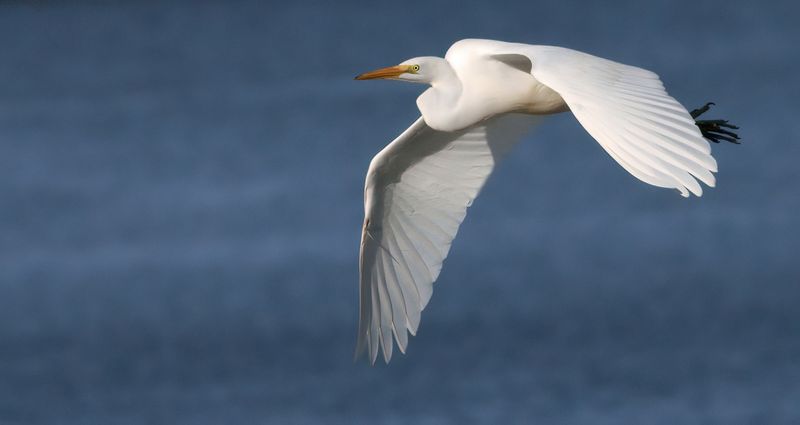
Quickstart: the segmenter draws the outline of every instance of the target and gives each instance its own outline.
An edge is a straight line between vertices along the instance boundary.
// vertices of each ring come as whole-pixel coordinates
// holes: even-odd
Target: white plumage
[[[677,189],[683,196],[703,195],[699,181],[713,188],[717,166],[707,142],[687,110],[666,92],[656,73],[560,47],[530,45],[487,40],[461,40],[450,48],[444,58],[428,57],[414,58],[395,66],[360,75],[357,79],[387,78],[430,84],[416,102],[423,116],[373,158],[365,183],[365,215],[360,258],[360,313],[356,355],[366,350],[373,363],[381,349],[386,363],[391,359],[394,339],[402,352],[406,351],[409,331],[413,336],[419,327],[420,315],[431,297],[432,288],[467,210],[502,156],[532,127],[541,115],[571,110],[581,124],[619,164],[637,178],[654,186]]]

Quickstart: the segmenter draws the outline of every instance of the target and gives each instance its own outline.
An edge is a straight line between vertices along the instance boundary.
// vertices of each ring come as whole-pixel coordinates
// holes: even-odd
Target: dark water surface
[[[597,424],[800,424],[800,166],[798,7],[795,1],[628,1],[591,3],[578,1],[448,2],[86,1],[0,1],[0,424],[111,424],[324,423],[451,424],[474,423]],[[421,87],[389,82],[353,82],[352,75],[419,55],[441,55],[455,39],[481,37],[572,47],[657,71],[675,97],[691,108],[713,99],[719,106],[712,112],[741,124],[745,145],[713,147],[719,164],[718,187],[696,200],[641,184],[616,165],[569,115],[552,118],[523,143],[492,179],[466,219],[408,355],[375,367],[352,362],[357,310],[357,258],[363,179],[370,157],[418,116],[413,102]]]

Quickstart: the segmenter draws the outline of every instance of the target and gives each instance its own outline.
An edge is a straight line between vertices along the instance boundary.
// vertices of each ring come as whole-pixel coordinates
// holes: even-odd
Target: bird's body
[[[732,141],[738,137],[719,126],[732,128],[722,121],[698,121],[687,110],[668,94],[655,73],[564,48],[484,40],[463,40],[454,44],[443,58],[421,57],[355,77],[359,79],[389,78],[431,85],[416,101],[422,117],[371,160],[365,186],[365,215],[360,258],[360,311],[357,353],[367,350],[373,363],[381,347],[387,363],[392,355],[393,338],[404,353],[409,332],[414,335],[443,263],[466,211],[501,158],[544,115],[571,110],[582,125],[620,165],[637,178],[655,186],[677,189],[684,196],[703,194],[698,180],[713,188],[717,166],[705,137]]]
[[[547,49],[547,46],[533,46],[487,40],[463,40],[454,44],[446,54],[444,60],[437,58],[423,58],[427,61],[437,62],[436,67],[442,70],[443,78],[433,79],[431,87],[419,97],[417,104],[427,124],[436,130],[445,131],[454,131],[462,129],[496,115],[513,112],[521,112],[531,114],[548,114],[567,111],[569,107],[559,94],[537,80],[530,72],[530,64],[522,57],[496,52],[529,50],[532,54],[536,49]]]

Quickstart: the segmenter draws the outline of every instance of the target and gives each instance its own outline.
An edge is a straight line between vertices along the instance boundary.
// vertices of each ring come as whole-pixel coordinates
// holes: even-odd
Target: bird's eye
[[[420,66],[418,65],[413,65],[412,68],[411,68],[414,73],[418,72],[420,70]]]

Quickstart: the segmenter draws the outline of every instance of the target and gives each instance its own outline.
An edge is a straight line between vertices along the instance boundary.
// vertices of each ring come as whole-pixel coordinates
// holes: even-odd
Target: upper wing
[[[373,364],[381,346],[386,363],[391,359],[394,336],[401,351],[405,352],[409,332],[414,335],[419,324],[421,312],[431,297],[433,283],[438,276],[443,262],[466,212],[498,161],[527,131],[537,119],[531,115],[510,114],[496,117],[459,132],[442,132],[430,129],[421,118],[373,158],[368,171],[365,186],[365,218],[361,242],[360,267],[360,313],[356,356],[367,349]]]
[[[702,189],[697,179],[712,187],[716,184],[712,172],[717,172],[717,163],[710,153],[710,147],[686,109],[666,92],[662,83],[655,73],[639,68],[618,63],[573,50],[551,46],[509,45],[511,51],[502,53],[514,53],[526,56],[530,61],[530,72],[539,81],[560,94],[581,124],[619,164],[640,180],[659,187],[677,188],[685,198],[691,193],[701,197]]]

